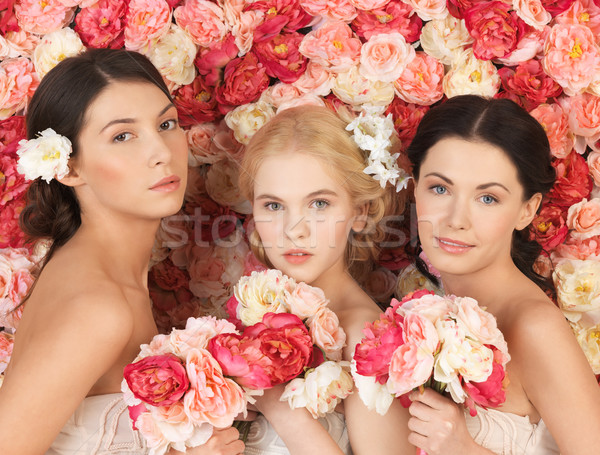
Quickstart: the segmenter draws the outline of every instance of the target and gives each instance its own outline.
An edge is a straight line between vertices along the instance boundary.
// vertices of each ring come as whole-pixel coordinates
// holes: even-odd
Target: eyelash
[[[159,126],[159,131],[168,131],[173,129],[177,127],[179,123],[177,119],[168,119],[170,120],[163,121]],[[124,142],[128,139],[117,139],[124,136],[129,136],[133,133],[125,132],[124,133],[120,133],[114,136],[113,138],[113,142]],[[166,124],[170,124],[170,126],[166,128],[163,129],[162,126]]]
[[[318,210],[323,210],[327,208],[330,204],[330,202],[326,200],[322,199],[318,199],[311,202],[310,206]],[[277,202],[268,202],[264,204],[264,206],[267,210],[274,211],[278,211],[282,209],[282,204],[281,204]],[[315,205],[319,203],[324,203],[324,207],[318,207]],[[274,206],[278,206],[275,209]]]
[[[270,211],[277,211],[281,209],[281,204],[277,202],[268,202],[264,204],[264,206],[265,208]],[[274,205],[278,205],[280,207],[277,209],[273,208]]]
[[[330,204],[330,202],[326,200],[322,199],[318,199],[311,202],[311,206],[315,206],[313,207],[318,210],[323,210],[329,206]],[[318,203],[322,203],[326,204],[322,207],[316,207],[317,202]]]
[[[442,195],[446,194],[447,190],[445,186],[438,184],[434,185],[431,185],[429,189],[434,192],[434,194],[438,195]],[[491,202],[487,203],[484,202],[485,205],[491,205],[499,202],[498,198],[490,194],[484,194],[486,195],[482,195],[479,199],[481,200],[486,197],[491,198]],[[437,192],[437,189],[443,189],[444,191],[440,193],[441,192]]]

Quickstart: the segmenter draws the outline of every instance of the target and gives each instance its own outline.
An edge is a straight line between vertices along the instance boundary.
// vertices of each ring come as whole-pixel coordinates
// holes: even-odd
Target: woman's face
[[[344,256],[350,230],[362,228],[362,222],[356,218],[360,211],[354,207],[347,190],[331,177],[332,171],[322,164],[321,160],[307,154],[292,152],[266,158],[261,164],[255,177],[253,208],[255,224],[267,256],[274,267],[295,279],[318,286],[328,278],[345,272]]]
[[[524,202],[524,190],[518,179],[517,169],[500,148],[484,142],[471,142],[456,138],[445,138],[431,147],[422,163],[415,189],[415,195],[419,237],[424,251],[434,267],[444,274],[461,275],[476,272],[499,262],[509,263],[513,230],[524,228],[531,222],[541,198],[539,194]]]
[[[141,82],[116,82],[111,84],[89,105],[78,140],[79,152],[74,162],[70,163],[76,177],[74,183],[80,202],[93,205],[94,210],[105,209],[114,213],[149,219],[156,219],[176,213],[182,204],[187,178],[187,143],[184,133],[179,127],[176,108],[159,88],[152,84]]]

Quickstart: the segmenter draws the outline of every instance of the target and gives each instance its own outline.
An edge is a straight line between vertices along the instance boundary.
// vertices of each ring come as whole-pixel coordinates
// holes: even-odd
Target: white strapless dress
[[[273,428],[263,416],[259,415],[256,420],[252,422],[246,443],[244,455],[290,455],[284,443],[279,437]],[[346,455],[352,455],[350,444],[343,414],[335,412],[326,414],[326,417],[319,419],[319,421]]]
[[[469,415],[468,411],[465,412],[467,427],[471,435],[478,444],[499,455],[554,455],[559,454],[559,450],[552,436],[542,420],[537,423],[531,423],[529,417],[500,411],[495,409],[485,409],[477,407],[477,415],[473,417]]]
[[[143,438],[137,431],[133,430],[127,407],[122,398],[122,393],[99,395],[85,398],[67,422],[45,455],[108,455],[147,454],[148,450],[145,445]]]

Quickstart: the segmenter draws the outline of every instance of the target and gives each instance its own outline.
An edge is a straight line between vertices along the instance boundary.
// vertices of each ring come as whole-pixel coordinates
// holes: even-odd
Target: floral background
[[[427,109],[449,97],[468,93],[512,99],[526,108],[546,128],[558,179],[532,226],[531,233],[546,248],[537,265],[540,272],[553,277],[557,288],[556,302],[563,311],[597,375],[600,371],[600,0],[527,0],[499,1],[455,0],[171,0],[0,0],[0,380],[11,354],[13,333],[17,329],[23,307],[14,310],[33,282],[43,245],[27,245],[17,223],[28,184],[16,170],[16,143],[25,137],[23,114],[40,80],[59,61],[88,47],[124,48],[145,53],[158,68],[171,89],[189,145],[189,181],[183,210],[162,222],[154,249],[150,279],[155,318],[161,331],[183,326],[188,316],[225,315],[224,305],[239,277],[261,267],[248,248],[248,233],[252,230],[251,207],[236,188],[240,158],[252,134],[279,111],[300,104],[318,104],[359,114],[363,105],[380,106],[393,120],[404,151]],[[414,232],[410,224],[411,204],[409,200],[396,241],[387,246],[362,283],[368,294],[384,305],[418,287],[434,287],[412,266],[405,249]]]

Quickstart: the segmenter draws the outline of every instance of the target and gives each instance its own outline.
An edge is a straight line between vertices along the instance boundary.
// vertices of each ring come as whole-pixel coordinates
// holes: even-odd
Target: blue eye
[[[170,119],[172,120],[165,121],[160,124],[160,130],[165,131],[173,129],[178,126],[178,121],[175,119]]]
[[[325,200],[315,200],[312,205],[313,205],[314,208],[319,209],[325,209],[329,204],[329,202]]]
[[[484,204],[489,205],[490,205],[499,201],[494,197],[490,195],[485,195],[481,197],[481,200]]]
[[[269,202],[264,205],[268,210],[275,211],[281,210],[282,206],[280,203],[276,202]]]
[[[433,192],[441,195],[446,193],[447,191],[447,190],[444,186],[440,185],[436,185],[432,187]]]

